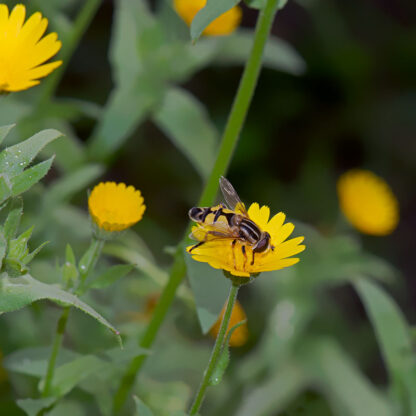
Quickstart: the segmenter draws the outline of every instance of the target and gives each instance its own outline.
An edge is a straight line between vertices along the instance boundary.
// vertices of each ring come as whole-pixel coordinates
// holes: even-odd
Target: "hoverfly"
[[[246,245],[252,249],[253,256],[250,264],[254,265],[254,257],[255,253],[262,253],[274,248],[271,244],[271,238],[269,233],[261,230],[259,226],[253,221],[249,217],[244,204],[231,184],[226,178],[220,177],[220,187],[226,203],[211,207],[194,207],[190,209],[188,214],[191,220],[198,224],[198,229],[192,232],[190,237],[198,241],[200,241],[189,250],[190,252],[208,241],[219,239],[228,239],[232,241],[232,248],[239,241],[243,243],[241,247],[245,257],[246,255]]]

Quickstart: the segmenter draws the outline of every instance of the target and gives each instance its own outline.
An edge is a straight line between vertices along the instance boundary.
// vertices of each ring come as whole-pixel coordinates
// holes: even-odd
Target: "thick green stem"
[[[264,49],[273,21],[276,10],[277,0],[268,0],[265,9],[261,11],[258,20],[252,49],[243,74],[225,129],[215,164],[199,201],[199,206],[208,206],[213,204],[218,188],[219,177],[225,174],[233,154],[254,93],[261,67],[261,62]],[[175,296],[176,291],[183,279],[186,271],[183,256],[183,250],[188,233],[189,226],[184,238],[180,244],[169,276],[169,280],[163,291],[150,321],[139,344],[143,348],[150,348]],[[141,355],[132,360],[123,378],[114,398],[113,407],[114,414],[118,414],[124,403],[144,362],[146,356]]]
[[[44,387],[42,392],[42,396],[46,397],[50,394],[56,362],[57,357],[60,349],[68,318],[70,310],[70,307],[65,307],[58,321],[55,337],[53,344],[51,353],[48,364],[47,371],[45,378]]]
[[[192,416],[197,414],[203,401],[207,387],[210,385],[210,380],[216,366],[219,357],[222,350],[228,327],[234,305],[238,294],[239,286],[233,284],[231,287],[228,299],[227,307],[222,320],[221,324],[212,353],[199,388],[191,408],[189,415]]]
[[[101,3],[101,0],[86,0],[74,23],[72,31],[64,43],[60,57],[63,62],[61,66],[51,74],[45,82],[41,96],[40,95],[39,105],[43,105],[51,98],[63,75],[72,55]]]

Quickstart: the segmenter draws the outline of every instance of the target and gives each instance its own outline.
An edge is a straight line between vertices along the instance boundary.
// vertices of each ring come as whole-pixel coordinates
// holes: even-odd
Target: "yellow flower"
[[[213,238],[197,247],[191,246],[187,247],[187,251],[191,253],[193,259],[202,262],[207,262],[211,267],[225,270],[236,276],[247,277],[261,272],[277,270],[293,265],[299,261],[299,258],[290,257],[303,251],[306,247],[301,244],[305,237],[299,237],[288,240],[287,239],[294,230],[294,225],[291,223],[284,224],[285,218],[285,214],[281,212],[275,215],[269,220],[270,212],[269,207],[265,206],[260,207],[258,203],[252,203],[248,210],[248,216],[261,230],[269,233],[271,238],[271,248],[261,253],[255,253],[254,258],[252,248],[248,243],[230,238]],[[205,233],[199,233],[200,226],[193,227],[192,232],[195,237],[201,236]],[[218,219],[221,221],[222,217]]]
[[[205,35],[212,36],[227,35],[233,32],[237,28],[240,23],[242,15],[241,7],[235,6],[209,24],[205,29],[203,33]],[[174,0],[174,7],[179,16],[185,21],[188,26],[190,26],[192,21],[199,10],[206,6],[206,0]]]
[[[9,15],[8,7],[4,4],[0,4],[0,92],[4,91],[8,92],[24,90],[39,84],[39,78],[43,78],[52,72],[56,68],[61,65],[62,61],[57,61],[45,64],[44,63],[57,53],[61,47],[61,42],[57,40],[57,33],[51,33],[42,39],[41,38],[47,28],[48,20],[42,16],[39,12],[34,13],[24,24],[26,11],[25,6],[21,4],[16,5]]]
[[[249,335],[247,323],[244,323],[235,329],[232,334],[230,340],[229,345],[232,347],[238,347],[242,346],[247,342]],[[242,306],[238,300],[236,300],[231,315],[229,324],[227,330],[227,332],[237,324],[242,321],[247,319],[245,312]],[[216,340],[220,327],[226,308],[226,304],[225,304],[217,321],[210,330],[210,335]]]
[[[341,210],[351,224],[362,233],[379,236],[390,234],[397,226],[399,219],[399,213],[398,202],[391,189],[385,181],[373,173],[367,170],[355,169],[345,173],[338,179],[337,188]]]
[[[144,200],[140,191],[131,186],[126,187],[125,183],[106,182],[102,182],[94,187],[89,197],[88,203],[91,216],[98,227],[107,231],[120,231],[128,228],[138,222],[142,217],[145,210]]]

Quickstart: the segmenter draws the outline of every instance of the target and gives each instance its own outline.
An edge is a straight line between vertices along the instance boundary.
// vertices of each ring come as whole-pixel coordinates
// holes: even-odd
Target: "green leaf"
[[[113,90],[107,103],[99,123],[94,131],[89,143],[89,153],[94,160],[105,160],[121,147],[137,127],[148,115],[150,111],[161,99],[162,85],[158,82],[156,82],[146,75],[138,75],[135,80],[135,84],[123,87],[119,87]]]
[[[22,198],[14,198],[11,203],[10,210],[4,225],[4,236],[6,239],[8,241],[14,238],[17,233],[23,211],[23,203]]]
[[[305,72],[306,65],[303,59],[293,47],[285,41],[275,36],[270,36],[266,43],[263,56],[263,65],[268,68],[289,73],[295,75],[299,75]],[[214,56],[215,62],[227,64],[245,64],[251,51],[253,40],[253,31],[246,29],[239,29],[239,30],[221,40]],[[203,40],[199,43],[208,42],[216,42],[217,39],[208,38]]]
[[[34,226],[32,226],[15,239],[11,240],[9,244],[8,254],[7,258],[14,260],[20,260],[28,254],[28,249],[27,245],[30,238],[33,232]]]
[[[92,355],[85,355],[65,364],[64,364],[56,369],[51,390],[51,394],[56,397],[62,397],[68,393],[78,384],[83,380],[95,373],[98,373],[104,370],[109,364],[105,361],[98,358]]]
[[[11,124],[11,125],[0,126],[0,145],[6,137],[12,128],[15,127],[15,124]]]
[[[241,0],[208,0],[206,6],[197,13],[191,24],[190,33],[193,41],[197,40],[208,25],[218,17],[226,12],[238,4]]]
[[[238,323],[231,328],[228,332],[226,337],[224,341],[224,345],[217,363],[209,381],[210,385],[217,385],[221,382],[230,361],[229,345],[232,334],[236,329],[248,321],[245,320]]]
[[[14,176],[22,172],[24,169],[47,144],[63,135],[59,131],[51,129],[45,130],[38,133],[26,140],[13,146],[7,148],[0,153],[0,172],[7,172],[10,176]]]
[[[12,188],[12,192],[13,196],[17,196],[31,188],[35,184],[41,180],[48,172],[51,166],[54,159],[54,155],[51,158],[32,167],[15,176],[11,180]]]
[[[351,358],[347,356],[339,346],[334,342],[330,340],[323,340],[313,343],[315,344],[304,343],[305,352],[309,365],[311,371],[311,375],[321,383],[321,387],[333,407],[334,414],[340,415],[357,416],[362,416],[365,408],[365,416],[390,416],[395,414],[390,404],[386,399],[386,395],[376,390],[371,383],[359,370]]]
[[[178,148],[191,162],[204,179],[207,177],[211,170],[215,160],[218,137],[218,133],[210,121],[206,110],[198,100],[186,91],[178,88],[172,88],[165,93],[162,105],[158,108],[153,117],[156,123],[166,134]]]
[[[66,257],[65,262],[62,268],[62,274],[64,283],[66,288],[74,287],[77,280],[79,276],[78,268],[77,268],[75,256],[71,247],[70,244],[67,244],[66,249]]]
[[[0,270],[1,270],[3,262],[3,260],[6,254],[7,246],[7,241],[3,233],[0,228]]]
[[[133,396],[135,402],[136,408],[136,416],[153,416],[153,412],[136,396]]]
[[[44,398],[33,399],[29,398],[25,399],[20,399],[16,400],[16,404],[29,416],[37,416],[39,412],[43,409],[50,407],[56,401],[56,397],[48,397]]]
[[[379,286],[367,279],[362,278],[356,281],[354,285],[364,305],[375,331],[391,381],[393,390],[397,398],[404,406],[403,413],[411,415],[416,415],[416,359],[413,349],[412,339],[410,329],[403,314],[393,299]]]
[[[134,265],[116,265],[108,268],[105,272],[100,275],[89,284],[89,287],[94,288],[104,288],[109,286],[115,282],[129,273],[134,267]]]
[[[10,180],[6,174],[0,174],[0,204],[7,200],[11,195],[12,193]]]
[[[137,47],[138,38],[145,29],[153,25],[153,17],[144,1],[140,0],[135,1],[123,0],[116,1],[116,9],[112,32],[110,47],[110,59],[113,75],[117,85],[125,84],[130,86],[135,80],[143,65],[139,58]]]
[[[278,373],[262,384],[257,384],[243,399],[239,408],[235,414],[239,416],[253,416],[276,415],[283,411],[289,402],[295,398],[306,386],[309,382],[309,377],[298,367],[287,363],[283,363]]]
[[[58,288],[58,287],[40,282],[28,274],[19,277],[11,278],[4,272],[0,277],[0,314],[17,310],[38,300],[47,299],[60,304],[70,305],[81,310],[112,331],[116,335],[120,342],[120,337],[119,333],[111,324],[92,308],[75,296]]]
[[[198,317],[201,327],[203,333],[206,334],[212,326],[217,320],[227,298],[231,283],[224,275],[222,271],[213,268],[207,264],[193,260],[187,252],[185,258],[187,269],[187,273],[192,290],[194,294]]]
[[[265,8],[267,1],[268,0],[245,0],[245,3],[251,8],[257,9],[261,10]],[[277,10],[282,8],[286,5],[287,1],[288,0],[279,0],[276,6]]]
[[[13,352],[5,357],[3,361],[3,366],[9,371],[21,374],[32,376],[39,378],[43,377],[46,373],[51,351],[51,347],[36,347],[32,348],[24,348]],[[72,351],[62,348],[61,348],[58,355],[56,365],[59,366],[78,358],[78,354]]]

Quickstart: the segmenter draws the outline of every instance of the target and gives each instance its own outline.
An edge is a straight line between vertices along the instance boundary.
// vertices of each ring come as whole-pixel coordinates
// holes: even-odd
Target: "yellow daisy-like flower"
[[[232,347],[238,347],[242,346],[247,342],[249,335],[247,323],[244,323],[235,329],[232,334],[230,340],[229,345]],[[245,312],[242,306],[237,299],[234,305],[227,330],[227,332],[236,325],[240,322],[247,319]],[[217,321],[210,330],[210,335],[216,340],[220,327],[226,308],[227,304],[225,304]]]
[[[291,257],[301,252],[306,248],[301,244],[305,237],[299,237],[287,240],[294,230],[294,225],[291,223],[284,224],[285,218],[285,214],[281,212],[275,215],[269,220],[270,215],[270,211],[269,207],[265,206],[260,207],[258,203],[252,203],[248,210],[248,217],[263,231],[269,233],[270,237],[271,248],[261,253],[254,253],[254,258],[252,247],[248,243],[241,240],[230,238],[213,238],[196,247],[192,246],[187,247],[187,251],[191,254],[194,260],[202,262],[207,262],[211,267],[224,270],[230,272],[233,276],[249,277],[261,272],[277,270],[296,264],[300,259]],[[200,231],[204,225],[193,226],[192,233],[195,237],[201,236],[201,242],[203,235]],[[217,221],[226,221],[222,216]]]
[[[237,28],[241,21],[242,15],[242,11],[239,6],[235,6],[211,22],[205,29],[203,33],[204,35],[213,36],[227,35],[233,32]],[[174,0],[174,7],[179,16],[185,21],[188,26],[190,26],[192,21],[197,13],[206,5],[206,0]]]
[[[41,81],[37,80],[46,76],[59,66],[61,65],[62,61],[57,61],[45,64],[44,63],[57,53],[61,47],[61,42],[57,40],[57,33],[51,33],[42,38],[48,24],[48,20],[42,17],[41,13],[36,12],[24,23],[26,12],[25,6],[21,4],[16,5],[9,15],[8,7],[4,4],[0,4],[0,92],[4,91],[9,92],[24,90],[36,85]]]
[[[358,230],[363,233],[378,236],[390,234],[397,226],[399,219],[399,206],[397,200],[388,184],[381,178],[367,170],[355,169],[342,174],[337,183],[337,188],[341,210],[350,223]]]
[[[89,211],[92,218],[98,227],[106,231],[121,231],[130,227],[139,221],[143,216],[145,209],[144,200],[140,191],[131,186],[127,186],[123,183],[107,182],[103,182],[94,187],[88,199]]]

